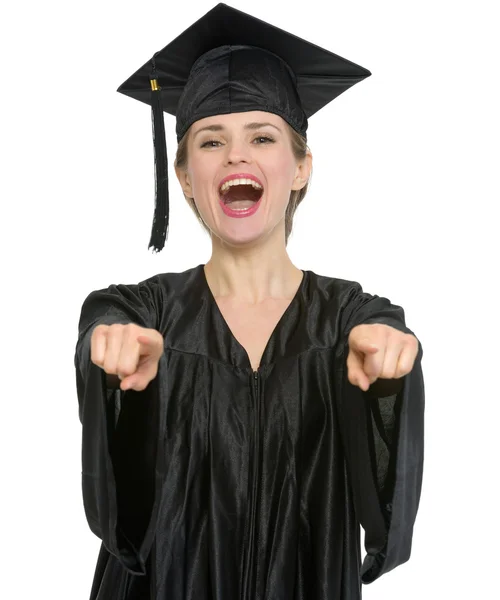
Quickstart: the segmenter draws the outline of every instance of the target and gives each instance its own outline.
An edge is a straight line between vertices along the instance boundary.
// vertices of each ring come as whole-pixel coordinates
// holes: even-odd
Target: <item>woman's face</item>
[[[291,191],[301,189],[308,181],[310,165],[309,160],[297,163],[292,151],[290,137],[286,122],[277,115],[260,110],[212,116],[199,120],[192,125],[188,140],[188,163],[186,171],[176,170],[184,193],[193,198],[198,210],[207,226],[219,237],[230,243],[248,242],[271,233],[284,218]],[[223,179],[234,174],[256,178],[263,188],[257,211],[250,216],[242,218],[235,218],[225,213],[220,202],[220,187]],[[249,187],[239,187],[231,192],[245,197],[245,189],[251,197],[255,192]]]

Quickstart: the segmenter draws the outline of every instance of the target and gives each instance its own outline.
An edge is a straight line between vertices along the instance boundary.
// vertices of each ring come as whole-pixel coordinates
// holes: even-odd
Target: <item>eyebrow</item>
[[[281,133],[281,129],[275,125],[269,122],[251,122],[245,124],[244,129],[249,130],[256,130],[268,126],[274,127],[276,129]],[[224,125],[218,124],[212,124],[214,125],[209,125],[198,130],[196,132],[193,136],[193,139],[197,135],[203,131],[221,131],[225,129]]]

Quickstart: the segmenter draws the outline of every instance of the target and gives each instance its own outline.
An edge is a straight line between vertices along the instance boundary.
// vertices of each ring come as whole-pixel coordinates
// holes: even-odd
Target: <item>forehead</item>
[[[192,126],[192,130],[194,134],[202,128],[214,125],[220,125],[225,128],[242,128],[251,123],[268,123],[284,131],[286,123],[279,115],[264,111],[246,111],[244,112],[215,115],[197,120]]]

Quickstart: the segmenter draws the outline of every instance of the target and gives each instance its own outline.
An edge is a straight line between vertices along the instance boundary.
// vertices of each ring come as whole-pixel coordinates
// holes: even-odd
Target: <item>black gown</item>
[[[134,285],[113,285],[89,294],[82,306],[75,357],[77,391],[82,429],[82,482],[84,506],[89,527],[102,541],[90,596],[91,600],[359,600],[362,587],[409,559],[423,479],[424,393],[421,344],[412,372],[400,379],[375,382],[366,393],[347,380],[348,333],[361,323],[384,323],[407,333],[403,309],[384,298],[364,293],[359,283],[305,272],[300,287],[270,337],[257,372],[253,372],[248,355],[227,326],[209,287],[202,264],[184,272],[160,274]],[[113,388],[105,372],[90,361],[90,337],[95,325],[132,322],[160,331],[165,341],[157,375],[143,392]],[[364,528],[366,556],[362,562],[359,524]]]

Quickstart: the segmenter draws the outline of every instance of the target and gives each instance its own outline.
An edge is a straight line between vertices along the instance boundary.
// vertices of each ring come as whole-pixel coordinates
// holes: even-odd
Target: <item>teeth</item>
[[[262,187],[261,185],[252,179],[245,178],[243,179],[235,179],[225,182],[220,189],[220,192],[223,193],[232,186],[239,185],[252,185],[256,189],[260,190]]]

